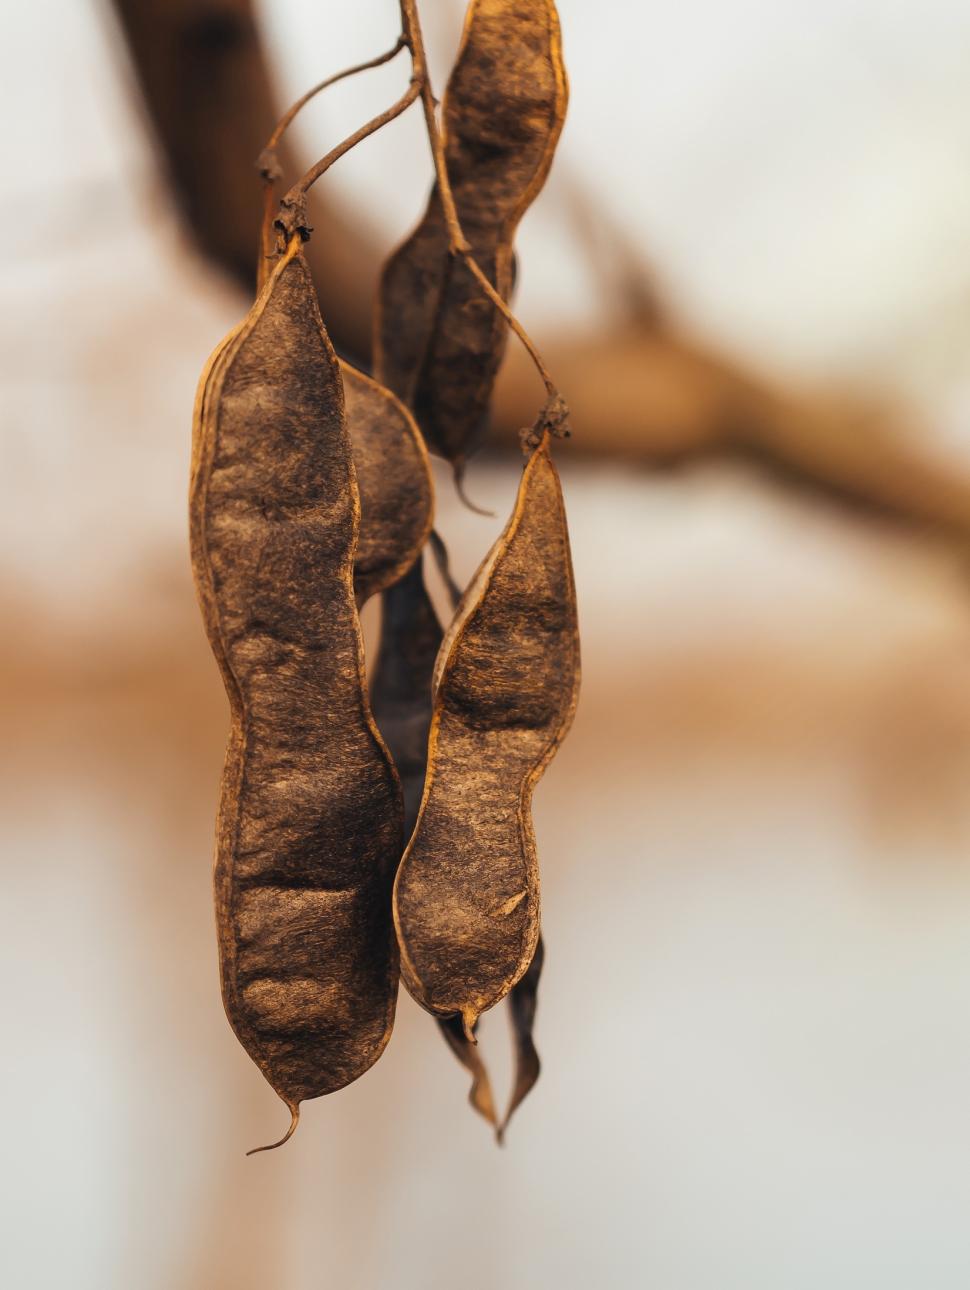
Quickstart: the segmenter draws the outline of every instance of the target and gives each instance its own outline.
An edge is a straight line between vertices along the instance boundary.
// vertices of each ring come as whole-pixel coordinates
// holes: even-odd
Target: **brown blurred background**
[[[677,5],[559,0],[573,100],[554,176],[521,230],[519,307],[575,407],[575,439],[561,450],[584,632],[584,687],[576,726],[536,796],[548,952],[537,1034],[545,1072],[499,1152],[465,1105],[466,1080],[422,1013],[402,994],[395,1037],[380,1064],[350,1090],[311,1104],[287,1149],[245,1161],[242,1151],[281,1132],[286,1113],[231,1035],[219,1002],[210,888],[213,820],[228,710],[193,600],[185,518],[191,405],[203,359],[245,309],[246,209],[259,206],[249,133],[319,77],[385,49],[397,33],[395,0],[263,0],[252,12],[239,0],[43,0],[7,14],[0,67],[7,136],[0,197],[8,255],[0,286],[3,478],[0,657],[6,1001],[3,1285],[22,1290],[628,1290],[963,1290],[970,1282],[970,665],[970,14],[960,0],[908,5],[693,0]],[[430,180],[427,147],[415,114],[347,157],[320,186],[315,256],[327,319],[346,352],[365,356],[370,295],[380,260],[417,218]],[[494,448],[471,466],[467,489],[496,519],[463,511],[440,473],[438,521],[467,577],[509,510],[519,467],[502,445],[531,414],[540,390],[513,350],[497,401]],[[403,62],[331,91],[299,120],[292,155],[309,161],[396,95]],[[458,40],[461,0],[424,0],[438,88]],[[483,1043],[503,1090],[510,1076],[503,1017],[486,1018]]]

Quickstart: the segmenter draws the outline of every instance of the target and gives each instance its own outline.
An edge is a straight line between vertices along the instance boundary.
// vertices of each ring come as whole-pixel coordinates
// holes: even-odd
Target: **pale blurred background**
[[[210,887],[213,822],[228,709],[195,607],[187,555],[186,494],[193,387],[208,352],[246,308],[243,291],[202,257],[182,228],[150,145],[113,11],[93,0],[40,0],[6,10],[0,64],[5,140],[0,186],[7,266],[0,282],[3,477],[0,670],[3,699],[4,1229],[0,1285],[19,1290],[962,1290],[970,1283],[970,11],[962,0],[559,2],[573,99],[554,177],[521,228],[519,308],[576,403],[575,445],[561,450],[584,632],[584,689],[575,729],[536,795],[548,951],[537,1029],[543,1076],[499,1151],[465,1104],[466,1078],[407,996],[383,1060],[350,1090],[311,1104],[286,1150],[245,1160],[243,1151],[282,1132],[286,1112],[230,1033],[219,999]],[[395,0],[264,0],[258,8],[279,102],[394,41]],[[430,169],[419,119],[412,114],[346,159],[326,180],[327,194],[372,238],[376,264],[422,209]],[[778,426],[739,452],[710,435],[696,371],[637,382],[668,334],[771,391]],[[512,503],[518,464],[495,452],[471,466],[468,489],[497,519],[463,512],[441,474],[439,516],[460,575],[470,574]],[[403,62],[334,90],[300,119],[296,142],[308,159],[388,103],[404,82]],[[461,0],[423,0],[439,89],[458,40]],[[699,442],[655,451],[644,427],[658,398],[690,409]],[[622,299],[641,261],[676,328],[653,332]],[[509,1078],[505,1025],[487,1017],[482,1040],[503,1093]],[[538,394],[515,361],[501,400],[511,420]],[[823,449],[801,399],[825,402],[833,444]],[[652,417],[678,437],[677,414]]]

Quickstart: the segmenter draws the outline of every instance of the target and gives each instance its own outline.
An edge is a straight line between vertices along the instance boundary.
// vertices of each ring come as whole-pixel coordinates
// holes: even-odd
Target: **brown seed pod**
[[[503,300],[511,294],[513,270],[512,244],[517,225],[545,182],[565,116],[567,88],[557,11],[552,0],[471,0],[461,47],[446,91],[443,108],[445,158],[459,218],[474,257]],[[449,254],[449,240],[437,186],[417,229],[390,258],[382,275],[375,326],[375,375],[413,409],[430,448],[452,462],[459,476],[480,434],[506,341],[507,325],[461,258]]]
[[[506,995],[533,961],[539,933],[538,869],[530,811],[532,791],[569,727],[578,695],[579,653],[575,595],[561,487],[550,455],[547,431],[527,462],[512,518],[480,570],[444,640],[437,662],[426,781],[418,821],[399,868],[394,889],[394,915],[401,951],[402,978],[417,1001],[437,1016],[460,1014],[469,1040],[477,1017]]]
[[[410,412],[395,395],[344,361],[340,365],[344,384],[346,417],[360,500],[361,515],[353,578],[359,607],[373,595],[395,584],[414,564],[430,534],[433,518],[433,485],[430,464],[422,436]]]
[[[402,576],[416,560],[430,532],[433,513],[433,485],[430,465],[423,439],[410,412],[395,395],[346,361],[341,360],[347,424],[350,436],[361,509],[355,568],[355,585],[358,607]],[[281,118],[256,163],[263,181],[264,203],[256,281],[261,290],[286,244],[275,222],[279,213],[276,182],[283,176],[277,151],[284,133],[305,104],[334,83],[390,61],[407,44],[402,33],[390,51],[324,79],[299,98]]]
[[[432,716],[432,680],[434,664],[444,635],[425,586],[422,560],[418,561],[405,577],[383,594],[380,644],[371,687],[372,710],[393,757],[401,779],[405,804],[405,837],[411,836],[422,796],[427,760],[428,737]],[[473,1108],[497,1129],[498,1122],[488,1073],[475,1045],[466,1038],[459,1018],[436,1018],[442,1035],[456,1057],[473,1077],[468,1099]],[[444,544],[435,532],[431,534],[432,549],[455,605],[461,596],[450,576]]]
[[[443,635],[436,613],[425,588],[422,562],[420,558],[403,578],[383,594],[380,642],[371,685],[371,705],[374,716],[395,762],[403,789],[405,812],[405,839],[411,835],[421,801],[427,758],[427,744],[432,712],[431,686],[434,664]]]
[[[354,597],[353,566],[359,511],[338,363],[322,324],[307,264],[295,238],[244,322],[216,351],[197,400],[190,513],[193,565],[207,631],[228,691],[232,720],[217,828],[215,884],[223,997],[230,1024],[265,1076],[291,1110],[293,1131],[300,1101],[337,1090],[358,1077],[380,1056],[392,1028],[397,986],[397,954],[390,917],[390,887],[402,842],[402,805],[398,778],[370,713],[363,677],[363,650]]]

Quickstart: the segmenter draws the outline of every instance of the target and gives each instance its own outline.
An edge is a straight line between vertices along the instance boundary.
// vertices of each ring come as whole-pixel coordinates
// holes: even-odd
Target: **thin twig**
[[[322,91],[347,78],[390,62],[408,44],[402,33],[391,49],[377,57],[344,70],[325,79],[303,94],[280,119],[256,163],[264,185],[264,207],[261,231],[261,255],[257,273],[257,286],[261,287],[269,271],[269,262],[276,254],[273,224],[276,212],[275,187],[282,174],[277,153],[278,146],[286,130],[303,107]]]
[[[313,230],[307,221],[306,196],[311,186],[339,159],[359,143],[403,113],[421,95],[421,84],[416,74],[412,74],[408,90],[389,108],[368,122],[334,148],[318,162],[295,184],[290,188],[280,202],[280,210],[275,221],[275,226],[286,238],[298,233],[305,242]]]
[[[373,69],[393,60],[401,50],[407,47],[407,42],[402,33],[398,38],[393,47],[379,56],[346,69],[325,79],[301,96],[279,120],[257,164],[265,179],[270,177],[264,168],[264,157],[275,160],[275,153],[283,134],[303,107],[323,90],[341,81],[364,71]]]

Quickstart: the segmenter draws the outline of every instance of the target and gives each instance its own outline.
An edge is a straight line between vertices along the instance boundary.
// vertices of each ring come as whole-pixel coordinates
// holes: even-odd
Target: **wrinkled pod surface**
[[[459,1015],[469,1036],[480,1014],[504,998],[533,962],[539,935],[539,880],[530,808],[533,789],[563,739],[575,711],[579,681],[579,651],[575,594],[561,489],[546,434],[526,464],[511,520],[482,566],[444,640],[437,660],[426,779],[417,825],[399,867],[394,890],[394,918],[401,950],[402,978],[417,1002],[440,1017]]]
[[[339,367],[320,317],[306,261],[294,242],[271,276],[243,324],[218,348],[204,376],[196,408],[190,512],[193,566],[207,632],[230,698],[231,724],[217,825],[215,891],[223,997],[228,1018],[242,1044],[295,1116],[300,1102],[348,1085],[376,1061],[390,1036],[396,999],[397,953],[390,918],[390,889],[402,842],[402,803],[397,775],[368,708],[353,575],[359,510]]]

